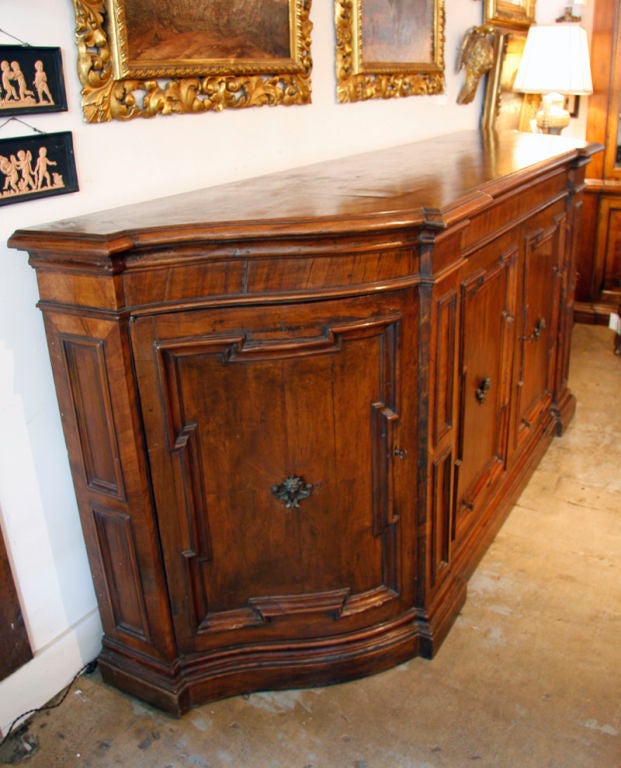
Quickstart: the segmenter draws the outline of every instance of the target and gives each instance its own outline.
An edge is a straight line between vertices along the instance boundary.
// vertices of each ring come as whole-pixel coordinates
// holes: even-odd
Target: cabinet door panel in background
[[[598,262],[602,266],[595,274],[595,296],[599,299],[615,302],[618,298],[621,287],[621,200],[617,197],[610,197],[602,196],[600,206],[600,222],[597,236]]]
[[[518,448],[525,443],[532,428],[546,413],[553,395],[558,333],[561,272],[560,268],[561,258],[565,248],[565,233],[566,219],[564,211],[552,217],[551,212],[546,212],[533,221],[525,237],[523,268],[523,295],[521,303],[522,310],[518,330],[515,412],[513,447]]]
[[[460,355],[460,392],[458,449],[454,538],[459,541],[476,520],[486,495],[505,467],[512,356],[513,350],[517,246],[507,237],[478,252],[466,265],[461,283],[460,296],[462,337]]]
[[[409,407],[399,381],[401,337],[407,321],[399,304],[385,299],[316,304],[294,308],[269,306],[258,309],[226,309],[138,319],[133,323],[132,336],[157,509],[178,640],[186,650],[208,647],[214,634],[233,632],[237,642],[289,634],[316,636],[340,621],[344,631],[359,624],[366,611],[382,619],[401,604],[403,584],[400,552],[401,524],[394,452],[415,454],[415,444],[397,445],[404,409]]]

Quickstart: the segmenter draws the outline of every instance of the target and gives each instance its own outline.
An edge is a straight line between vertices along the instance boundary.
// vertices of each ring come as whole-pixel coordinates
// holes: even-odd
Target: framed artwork
[[[0,205],[10,204],[47,196],[59,195],[77,191],[78,185],[73,148],[72,135],[69,131],[56,133],[41,133],[31,136],[10,138],[0,140]]]
[[[310,13],[311,0],[73,0],[76,19],[76,40],[78,51],[78,71],[82,86],[82,106],[87,123],[178,113],[193,113],[251,106],[309,103],[311,98]]]
[[[506,25],[514,27],[529,27],[535,20],[536,0],[485,0],[484,13],[484,23],[491,24]]]
[[[60,48],[13,45],[0,46],[0,117],[29,113],[66,111],[67,107]]]
[[[386,98],[444,93],[444,35],[445,13],[444,0],[335,0],[337,96],[339,102],[363,101],[372,98]]]
[[[486,87],[482,123],[482,127],[486,129],[530,131],[530,121],[535,115],[541,98],[537,95],[517,93],[512,89],[526,41],[527,29],[508,31],[497,30],[495,42],[494,64],[488,75]]]

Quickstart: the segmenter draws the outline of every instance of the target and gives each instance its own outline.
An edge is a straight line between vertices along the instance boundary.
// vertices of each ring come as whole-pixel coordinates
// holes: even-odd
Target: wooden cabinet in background
[[[481,136],[473,131],[16,232],[10,245],[27,250],[37,274],[55,380],[85,536],[105,630],[100,666],[107,681],[175,714],[205,700],[253,690],[331,683],[378,671],[418,654],[433,656],[465,599],[466,581],[546,447],[572,416],[575,400],[566,387],[573,306],[574,243],[586,164],[596,147],[558,137],[517,134]]]
[[[595,0],[591,48],[591,64],[593,80],[593,93],[588,99],[587,140],[604,144],[604,151],[594,159],[587,172],[587,184],[584,200],[584,212],[577,266],[578,276],[576,291],[576,320],[608,325],[610,313],[616,313],[621,304],[621,127],[620,123],[621,105],[621,5],[615,0]]]

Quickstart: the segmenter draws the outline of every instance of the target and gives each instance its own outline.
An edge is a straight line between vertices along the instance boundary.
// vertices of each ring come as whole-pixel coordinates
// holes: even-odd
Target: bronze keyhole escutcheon
[[[294,509],[299,508],[299,502],[311,495],[313,489],[313,485],[304,481],[301,477],[297,476],[289,475],[279,484],[272,485],[271,491],[274,496],[284,501],[286,509]]]
[[[533,332],[533,336],[535,340],[539,339],[543,330],[546,328],[545,318],[541,317],[538,321],[534,328]]]
[[[491,388],[491,377],[485,377],[480,383],[475,393],[477,401],[482,405],[485,401],[488,393]]]

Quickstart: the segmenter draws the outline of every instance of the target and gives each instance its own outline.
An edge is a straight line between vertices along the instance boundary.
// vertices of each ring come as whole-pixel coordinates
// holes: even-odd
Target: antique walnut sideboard
[[[599,146],[553,136],[467,132],[17,231],[9,245],[28,251],[35,269],[74,482],[105,634],[99,663],[106,681],[177,715],[201,701],[262,689],[326,684],[376,672],[418,654],[432,657],[464,602],[467,580],[553,436],[560,434],[575,410],[567,382],[573,312],[575,256],[586,163]]]

